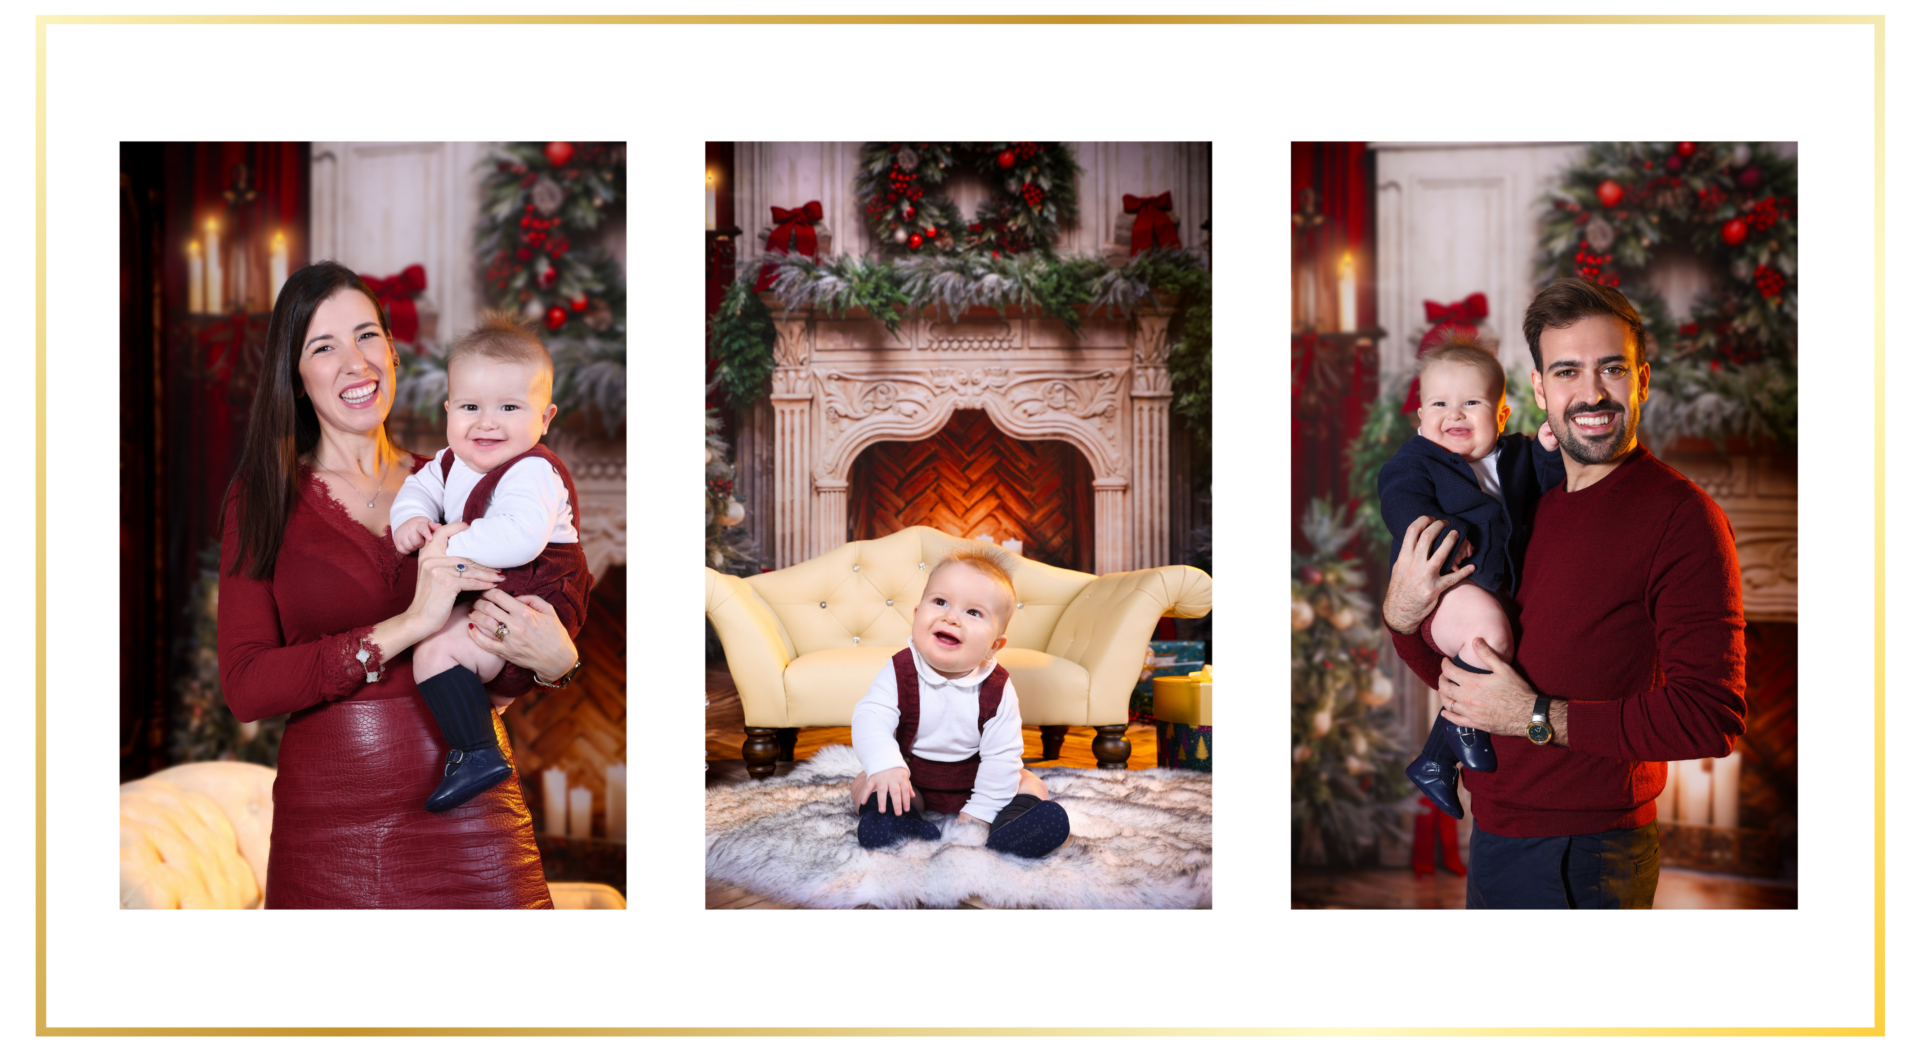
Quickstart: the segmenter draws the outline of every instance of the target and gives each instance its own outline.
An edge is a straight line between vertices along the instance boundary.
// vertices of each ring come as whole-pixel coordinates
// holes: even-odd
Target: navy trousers
[[[1466,908],[1475,909],[1650,909],[1659,877],[1659,842],[1655,822],[1639,827],[1572,836],[1513,838],[1495,835],[1475,827],[1471,835]]]

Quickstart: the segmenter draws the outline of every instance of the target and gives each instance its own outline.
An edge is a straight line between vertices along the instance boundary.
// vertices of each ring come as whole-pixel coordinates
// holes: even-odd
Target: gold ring
[[[493,635],[497,641],[504,641],[509,634],[510,630],[504,623],[499,623],[493,633]]]

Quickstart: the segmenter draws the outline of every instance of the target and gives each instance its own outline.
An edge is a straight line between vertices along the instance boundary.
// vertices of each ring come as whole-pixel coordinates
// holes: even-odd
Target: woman
[[[529,815],[516,780],[510,778],[455,810],[429,814],[421,805],[442,776],[442,741],[413,680],[407,649],[442,625],[462,590],[486,590],[473,607],[471,636],[478,645],[561,685],[577,667],[577,652],[545,600],[516,599],[491,588],[503,575],[445,555],[446,540],[461,527],[441,527],[415,557],[398,554],[388,528],[388,510],[404,478],[422,462],[391,444],[384,427],[393,402],[397,361],[382,310],[358,275],[325,261],[290,275],[277,299],[240,463],[224,512],[219,614],[220,673],[227,703],[242,722],[290,712],[279,756],[266,902],[267,908],[551,907]]]

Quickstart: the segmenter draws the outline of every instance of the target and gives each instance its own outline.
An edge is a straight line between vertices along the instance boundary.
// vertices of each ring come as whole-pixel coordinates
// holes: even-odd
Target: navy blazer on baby
[[[1420,435],[1411,439],[1380,469],[1377,482],[1382,517],[1393,539],[1396,554],[1410,524],[1422,515],[1445,520],[1474,546],[1468,561],[1476,568],[1469,580],[1492,592],[1513,592],[1519,581],[1534,506],[1542,494],[1565,481],[1565,470],[1560,450],[1550,451],[1521,433],[1508,433],[1496,442],[1496,461],[1503,498],[1498,501],[1481,489],[1470,462]]]

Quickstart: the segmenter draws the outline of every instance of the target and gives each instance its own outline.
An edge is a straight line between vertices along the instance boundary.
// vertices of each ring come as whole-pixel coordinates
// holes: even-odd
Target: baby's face
[[[949,677],[962,677],[976,669],[1005,643],[1004,628],[1011,614],[1012,601],[1001,583],[963,564],[947,564],[937,569],[927,582],[922,598],[914,611],[912,640],[918,653],[936,670]]]
[[[1419,434],[1451,452],[1473,460],[1484,458],[1492,452],[1510,412],[1505,403],[1503,389],[1489,390],[1488,380],[1483,372],[1464,363],[1442,362],[1429,367],[1420,378]]]
[[[446,403],[448,443],[458,458],[470,468],[482,474],[523,453],[539,442],[556,411],[545,392],[551,383],[539,367],[473,356],[456,363],[449,371],[449,397]]]

